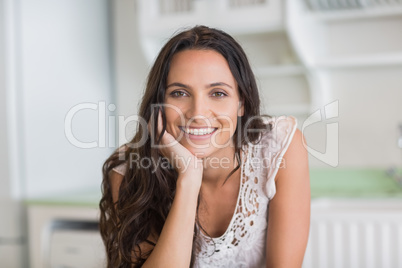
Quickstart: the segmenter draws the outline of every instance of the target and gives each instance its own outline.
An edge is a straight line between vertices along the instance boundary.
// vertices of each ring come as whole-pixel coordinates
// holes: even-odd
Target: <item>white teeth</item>
[[[197,129],[183,128],[184,131],[189,134],[194,135],[205,135],[210,134],[216,129],[212,128],[207,128]]]

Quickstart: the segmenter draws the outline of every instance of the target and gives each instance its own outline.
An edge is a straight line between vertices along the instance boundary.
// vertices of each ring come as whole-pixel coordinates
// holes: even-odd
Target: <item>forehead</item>
[[[202,78],[212,80],[224,80],[233,84],[236,83],[235,79],[232,74],[227,61],[221,54],[213,50],[198,50],[192,49],[178,52],[173,57],[170,65],[170,69],[168,75],[168,81],[173,82],[172,79],[191,79],[196,78],[200,79]],[[213,83],[217,81],[209,81]]]
[[[226,62],[227,63],[225,58],[218,52],[212,49],[185,49],[174,54],[173,57],[172,62],[184,58],[190,58],[194,59],[201,58],[214,58],[219,59]]]

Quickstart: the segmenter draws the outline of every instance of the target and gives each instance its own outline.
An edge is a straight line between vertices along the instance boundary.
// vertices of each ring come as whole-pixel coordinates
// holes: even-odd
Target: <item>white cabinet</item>
[[[293,37],[293,41],[301,57],[309,68],[319,68],[323,69],[342,68],[370,67],[396,65],[402,66],[402,2],[399,3],[391,1],[384,2],[382,6],[376,5],[369,5],[347,10],[335,10],[318,12],[309,10],[303,2],[298,0],[288,0],[288,5],[289,31]]]
[[[326,267],[330,268],[347,267],[367,267],[378,268],[376,267],[398,268],[402,268],[402,258],[400,252],[400,247],[402,243],[402,202],[400,198],[319,198],[312,200],[311,213],[311,219],[309,239],[304,259],[303,268],[319,268]]]
[[[180,28],[202,24],[223,29],[233,36],[241,43],[249,57],[258,81],[263,102],[263,113],[274,115],[292,114],[303,118],[332,101],[333,72],[350,68],[358,68],[392,66],[402,66],[402,4],[395,1],[384,1],[383,5],[376,1],[362,1],[286,0],[261,0],[257,1],[245,0],[172,0],[168,1],[148,0],[140,0],[138,18],[139,31],[143,49],[149,62],[152,63],[162,45]],[[327,4],[330,2],[357,2],[353,6]]]
[[[90,268],[105,267],[106,262],[103,243],[99,233],[96,229],[88,229],[70,228],[67,225],[65,228],[58,230],[54,230],[50,240],[50,244],[49,257],[50,267],[67,267],[76,268],[85,267]]]
[[[289,39],[286,24],[285,8],[284,1],[280,0],[238,1],[232,0],[159,1],[154,0],[140,0],[138,18],[139,32],[143,50],[149,62],[152,63],[163,44],[179,29],[197,25],[204,25],[221,29],[226,31],[239,41],[249,58],[257,79],[262,100],[262,113],[267,113],[271,115],[277,115],[290,114],[303,116],[310,112],[311,102],[311,89],[309,75],[303,64],[295,52]]]
[[[316,95],[320,96],[320,100],[314,102],[319,108],[336,98],[336,84],[346,85],[353,88],[367,87],[363,82],[373,80],[373,70],[378,81],[382,78],[385,68],[397,68],[402,67],[402,2],[392,1],[361,1],[367,4],[349,9],[328,9],[320,11],[314,11],[308,8],[305,2],[297,0],[288,0],[286,9],[288,21],[287,23],[289,35],[295,50],[306,67],[312,74],[316,82],[312,91]],[[396,85],[398,77],[391,75],[391,79],[388,78],[389,85]],[[352,73],[360,79],[354,79]],[[318,0],[314,2],[326,2]]]
[[[163,43],[180,28],[193,26],[198,24],[202,24],[223,29],[233,35],[255,33],[263,33],[281,30],[283,29],[282,0],[275,0],[247,1],[240,1],[218,0],[172,0],[168,1],[150,0],[138,0],[139,6],[138,20],[140,37],[143,41],[143,47],[149,60],[153,60]]]
[[[267,113],[271,115],[281,115],[286,114],[301,115],[309,113],[310,103],[310,84],[307,78],[307,73],[305,68],[296,55],[290,42],[287,31],[283,27],[276,29],[270,29],[257,33],[249,33],[235,34],[234,36],[243,47],[249,59],[254,71],[260,91],[262,102],[262,113]]]
[[[99,216],[98,208],[94,206],[78,206],[43,204],[29,204],[28,209],[29,251],[31,268],[53,268],[64,267],[87,268],[104,267],[106,260],[104,247],[99,232],[97,228]]]

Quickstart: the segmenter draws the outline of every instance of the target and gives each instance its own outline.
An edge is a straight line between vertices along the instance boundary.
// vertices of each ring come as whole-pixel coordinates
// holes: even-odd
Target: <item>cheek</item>
[[[237,123],[238,117],[238,111],[237,109],[233,109],[234,105],[230,108],[232,109],[221,109],[218,114],[219,114],[218,117],[220,117],[220,121],[221,121],[223,125],[228,126],[232,126],[235,128]]]
[[[177,117],[177,113],[171,109],[166,109],[165,111],[167,124],[168,126],[172,124],[172,123],[176,121]]]
[[[179,101],[167,101],[164,105],[165,112],[167,117],[170,117],[166,120],[173,122],[171,121],[180,120],[184,120],[184,114],[190,104],[187,102],[189,101],[181,100]]]
[[[236,129],[238,123],[237,121],[237,117],[227,117],[219,119],[219,122],[222,128],[220,132],[220,137],[223,138],[227,139],[233,136]]]
[[[166,119],[167,123],[167,131],[172,134],[175,135],[177,131],[178,132],[177,128],[181,121],[180,111],[174,108],[165,108]]]

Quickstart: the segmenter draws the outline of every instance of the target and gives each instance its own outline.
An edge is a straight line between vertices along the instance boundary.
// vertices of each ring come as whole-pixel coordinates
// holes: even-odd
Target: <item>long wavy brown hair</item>
[[[235,148],[234,157],[237,161],[238,165],[229,175],[227,179],[241,167],[241,147],[249,142],[258,143],[261,130],[270,130],[270,126],[265,124],[260,115],[260,100],[255,78],[245,53],[240,45],[228,34],[220,30],[203,26],[197,26],[174,35],[162,48],[151,69],[148,77],[145,91],[139,111],[139,117],[147,123],[152,121],[154,133],[149,133],[146,125],[139,123],[134,138],[112,154],[103,164],[102,198],[100,202],[100,231],[106,248],[107,262],[107,267],[113,268],[120,267],[140,267],[152,251],[142,252],[139,245],[144,243],[155,244],[147,239],[152,235],[159,235],[167,217],[175,194],[176,188],[177,173],[162,156],[159,151],[153,144],[158,144],[166,129],[166,118],[163,106],[165,95],[167,77],[173,56],[180,51],[192,49],[201,50],[213,50],[221,54],[227,61],[232,74],[237,82],[240,99],[244,106],[244,115],[238,118],[238,123],[233,137]],[[117,202],[113,202],[111,187],[110,175],[111,169],[127,162],[127,168],[119,189],[119,194]],[[130,165],[130,159],[134,154],[137,159],[149,159],[152,165],[148,168],[140,168]],[[191,263],[192,267],[197,249],[196,242],[198,236],[197,219],[196,220]],[[156,131],[158,110],[162,111],[163,130],[158,137]]]

